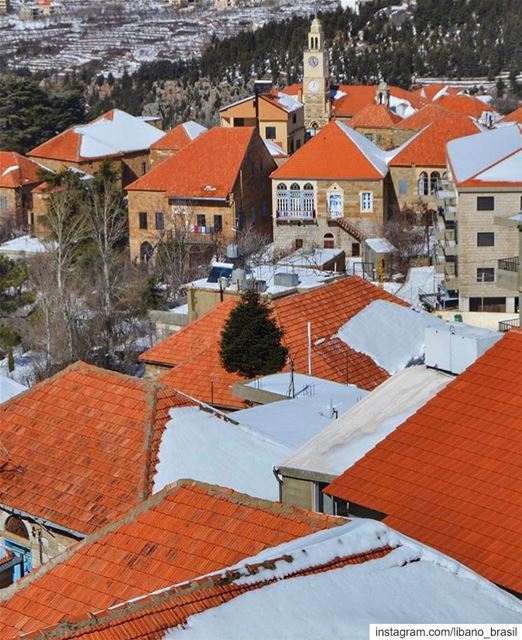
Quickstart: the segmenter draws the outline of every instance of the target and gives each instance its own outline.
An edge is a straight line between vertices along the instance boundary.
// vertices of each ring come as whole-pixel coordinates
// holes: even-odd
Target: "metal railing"
[[[502,270],[514,272],[518,272],[519,268],[519,257],[515,257],[511,258],[498,259],[498,269],[502,269]]]
[[[510,330],[511,328],[516,327],[520,327],[520,323],[519,318],[515,318],[506,320],[499,322],[498,327],[499,332],[506,332]]]
[[[305,210],[299,210],[295,211],[291,210],[276,210],[276,219],[315,219],[316,215],[315,209],[311,211]]]

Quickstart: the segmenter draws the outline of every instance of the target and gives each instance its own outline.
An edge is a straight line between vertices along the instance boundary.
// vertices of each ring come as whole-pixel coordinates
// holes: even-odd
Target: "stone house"
[[[0,232],[5,233],[17,229],[23,229],[27,226],[30,213],[33,207],[31,190],[41,182],[40,172],[41,168],[38,164],[15,152],[0,151]]]
[[[212,243],[233,241],[238,231],[252,227],[271,236],[271,219],[270,174],[277,166],[256,129],[251,127],[216,127],[201,136],[174,156],[154,167],[150,172],[127,187],[129,207],[129,234],[130,252],[133,259],[148,260],[168,233],[181,234],[191,243],[208,245]]]
[[[284,249],[315,248],[319,247],[343,249],[347,256],[362,256],[361,245],[367,237],[373,237],[381,235],[383,225],[387,220],[392,193],[392,187],[384,152],[358,132],[341,122],[331,122],[271,175],[272,183],[274,243],[277,248]]]
[[[151,167],[170,157],[186,147],[198,137],[207,131],[207,128],[194,121],[188,121],[178,125],[155,142],[150,147],[150,165]]]

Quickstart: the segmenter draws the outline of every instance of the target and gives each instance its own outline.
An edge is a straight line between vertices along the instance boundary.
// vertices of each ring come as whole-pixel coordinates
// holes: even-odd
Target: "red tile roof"
[[[504,122],[517,122],[522,125],[522,106],[519,107],[519,108],[513,111],[507,115],[501,120]]]
[[[248,148],[252,141],[256,130],[251,127],[227,128],[215,127],[186,147],[154,168],[145,175],[125,188],[129,191],[160,191],[169,196],[205,198],[226,198],[232,191]]]
[[[314,376],[342,383],[350,382],[370,391],[386,379],[389,375],[366,355],[356,352],[334,337],[341,326],[374,300],[381,299],[407,306],[403,301],[358,277],[351,276],[311,291],[272,301],[274,316],[284,331],[284,340],[297,372],[308,373],[307,344],[307,323],[312,322],[312,372]],[[244,408],[244,402],[232,395],[232,383],[242,380],[239,375],[227,373],[222,367],[219,356],[219,333],[237,300],[228,300],[215,307],[208,313],[166,339],[140,356],[142,361],[174,368],[161,377],[161,381],[202,401],[223,407]]]
[[[368,140],[363,140],[364,147],[356,141],[362,136],[339,122],[331,122],[323,128],[308,142],[296,152],[280,167],[270,175],[275,179],[325,179],[382,180],[387,173],[377,167],[371,154],[367,153],[365,149],[374,149],[377,157],[380,153],[379,149]]]
[[[383,546],[361,553],[331,558],[321,564],[312,564],[307,568],[291,570],[292,555],[275,558],[267,562],[250,564],[233,571],[226,571],[211,577],[205,577],[198,580],[175,586],[160,593],[149,595],[114,609],[97,612],[95,616],[76,621],[68,620],[54,627],[23,636],[29,640],[63,640],[81,637],[85,640],[113,640],[120,637],[129,640],[163,640],[168,630],[186,624],[189,617],[221,605],[245,593],[257,590],[283,580],[319,574],[349,566],[358,565],[387,556],[393,549],[389,546]],[[249,577],[255,573],[260,573],[260,578],[254,582],[241,581],[241,577]],[[276,568],[284,574],[279,579],[275,574]]]
[[[437,99],[434,103],[453,113],[470,116],[479,119],[483,112],[492,112],[495,110],[488,104],[483,102],[475,97],[463,94],[464,95],[445,95]]]
[[[453,87],[443,83],[434,83],[432,84],[424,86],[419,89],[415,90],[413,93],[417,95],[421,98],[431,101],[439,95],[456,95],[459,93],[460,89],[456,87]]]
[[[183,479],[149,499],[120,521],[112,524],[31,573],[20,582],[10,598],[0,603],[0,639],[5,640],[16,637],[18,633],[33,632],[58,623],[65,618],[85,618],[90,612],[104,610],[118,603],[225,568],[270,547],[347,522],[343,519],[310,512],[298,508],[253,498],[230,490]]]
[[[183,123],[178,125],[168,132],[156,142],[151,145],[150,150],[180,151],[192,143],[195,138],[191,138],[188,134],[186,129]]]
[[[410,166],[414,165],[421,166],[446,167],[447,162],[446,147],[447,143],[454,139],[481,132],[480,128],[470,117],[448,113],[434,121],[434,122],[412,138],[390,162],[390,166]]]
[[[353,118],[348,123],[354,128],[393,128],[403,120],[400,117],[382,104],[374,104],[376,103],[367,105],[357,112]]]
[[[327,493],[385,514],[384,522],[399,531],[437,549],[461,562],[493,582],[518,593],[522,593],[522,455],[522,329],[513,329],[465,371],[327,488]]]
[[[437,104],[428,104],[407,118],[403,119],[397,126],[397,128],[418,131],[424,128],[434,122],[441,117],[448,114],[448,111]]]
[[[20,154],[15,152],[4,151],[0,151],[0,188],[11,188],[15,189],[28,184],[35,184],[41,181],[40,174],[42,169],[39,165]]]
[[[82,136],[73,129],[69,129],[45,142],[28,152],[28,156],[45,159],[45,158],[58,160],[68,162],[80,162],[82,159],[80,151]]]
[[[340,85],[336,88],[339,93],[345,93],[332,101],[332,115],[339,117],[353,117],[362,109],[368,105],[375,103],[377,88],[375,85]],[[427,102],[418,94],[391,85],[390,90],[390,95],[401,100],[408,101],[415,108],[419,108]]]
[[[161,436],[171,407],[192,404],[170,387],[97,368],[79,362],[0,406],[0,440],[8,455],[3,455],[3,472],[0,488],[0,503],[46,520],[53,524],[80,534],[91,533],[127,512],[150,494]]]

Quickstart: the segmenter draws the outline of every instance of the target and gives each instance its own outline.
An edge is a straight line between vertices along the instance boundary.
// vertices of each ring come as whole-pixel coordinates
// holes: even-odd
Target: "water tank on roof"
[[[234,285],[238,285],[239,288],[244,288],[246,281],[246,271],[243,269],[235,269],[232,271],[231,284]]]
[[[297,273],[291,273],[279,272],[274,275],[274,286],[293,287],[297,287],[299,283],[299,277]]]

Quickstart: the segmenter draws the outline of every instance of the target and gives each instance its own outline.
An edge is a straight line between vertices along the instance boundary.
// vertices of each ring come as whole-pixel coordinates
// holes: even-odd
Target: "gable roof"
[[[390,161],[390,166],[425,166],[446,167],[446,146],[448,141],[480,132],[481,128],[469,117],[456,114],[447,113],[437,119],[403,145]]]
[[[418,131],[431,124],[438,119],[449,113],[448,111],[439,105],[430,103],[417,111],[397,124],[397,128]]]
[[[223,128],[215,127],[196,139],[188,146],[155,167],[145,175],[126,187],[127,191],[163,191],[167,197],[187,197],[217,199],[225,199],[232,191],[249,146],[258,134],[254,127]]]
[[[317,377],[342,383],[351,383],[363,389],[372,389],[387,378],[388,374],[367,355],[359,353],[335,336],[339,328],[374,300],[381,299],[407,306],[404,302],[357,276],[350,276],[320,288],[271,301],[274,316],[284,332],[283,341],[289,349],[295,371],[304,373],[308,372],[307,341],[307,323],[312,323],[312,374]],[[241,379],[239,375],[226,372],[222,367],[219,354],[219,338],[221,329],[238,300],[230,299],[218,305],[206,314],[139,356],[142,361],[174,368],[161,377],[162,382],[212,405],[239,408],[244,408],[244,402],[233,396],[231,386]]]
[[[334,121],[325,126],[309,141],[297,151],[280,167],[271,174],[272,179],[349,179],[382,180],[387,175],[388,169],[383,152],[373,143],[353,129],[340,121]]]
[[[45,142],[29,152],[27,156],[73,162],[79,162],[123,155],[129,153],[148,150],[150,146],[164,135],[162,131],[146,122],[142,118],[133,116],[121,110],[113,109],[87,124],[73,127]]]
[[[400,123],[402,119],[383,104],[377,104],[373,103],[365,106],[359,111],[355,115],[349,122],[349,125],[354,128],[394,128],[396,124]]]
[[[332,114],[337,117],[353,117],[362,109],[368,105],[375,103],[377,89],[377,85],[340,85],[334,88],[332,95]],[[390,102],[392,107],[400,103],[416,108],[420,108],[426,102],[421,96],[413,92],[408,91],[396,86],[390,86]]]
[[[190,480],[180,480],[143,503],[123,519],[110,525],[29,574],[10,589],[0,591],[0,639],[5,640],[58,623],[63,619],[87,616],[91,612],[106,609],[127,600],[217,571],[270,547],[343,523],[344,519],[329,516],[254,498],[231,490]]]
[[[522,106],[519,107],[519,108],[511,112],[502,119],[502,122],[516,122],[520,124],[522,124]]]
[[[158,383],[134,378],[78,362],[12,399],[0,405],[0,440],[3,445],[1,459],[3,471],[0,489],[0,504],[43,519],[51,526],[64,528],[80,537],[96,530],[122,515],[150,494],[159,444],[171,407],[192,404],[171,388]]]
[[[457,185],[463,187],[491,187],[500,186],[520,188],[522,184],[522,173],[520,169],[522,161],[522,125],[515,123],[477,134],[451,141],[447,146],[448,159]]]
[[[461,89],[451,86],[444,83],[433,83],[428,85],[425,85],[412,92],[418,95],[422,98],[429,101],[433,101],[445,95],[457,95]]]
[[[489,112],[493,113],[494,109],[488,104],[473,96],[465,94],[461,94],[457,95],[443,95],[435,100],[435,103],[449,111],[456,113],[473,117],[477,119],[481,118],[483,112]]]
[[[130,601],[110,610],[104,610],[82,620],[74,620],[26,637],[31,639],[62,640],[76,638],[87,640],[111,640],[115,638],[159,640],[189,637],[221,639],[246,638],[257,640],[280,637],[309,640],[321,637],[361,638],[367,636],[369,623],[412,623],[416,620],[438,623],[516,623],[522,614],[522,606],[518,600],[449,558],[390,529],[381,523],[358,518],[341,526],[271,548],[224,571]],[[328,616],[310,615],[315,610],[328,610]]]
[[[34,184],[41,181],[40,174],[42,167],[19,153],[7,151],[0,151],[0,188],[18,188],[28,184]]]
[[[522,407],[522,330],[513,329],[431,400],[325,489],[330,494],[385,514],[384,522],[464,563],[493,582],[517,592],[522,592],[522,542],[520,535],[522,524],[522,422],[520,418]]]
[[[151,145],[150,149],[158,150],[179,151],[187,146],[202,134],[209,130],[195,121],[188,121],[178,125],[164,135]]]

